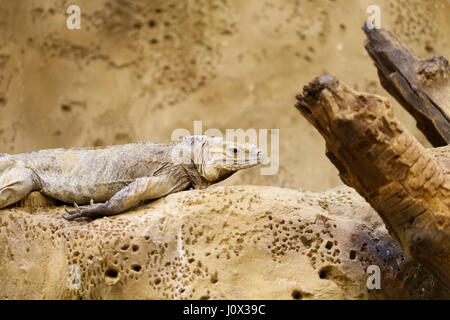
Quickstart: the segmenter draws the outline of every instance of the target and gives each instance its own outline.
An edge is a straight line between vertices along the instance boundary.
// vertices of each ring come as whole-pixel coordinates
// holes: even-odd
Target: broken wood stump
[[[313,124],[326,140],[327,155],[340,172],[341,179],[348,185],[354,188],[367,200],[383,219],[392,237],[397,240],[405,251],[429,268],[441,280],[450,288],[450,168],[447,161],[441,161],[421,145],[394,116],[390,105],[386,98],[375,95],[358,93],[350,89],[333,76],[322,75],[303,88],[303,94],[297,96],[297,109]]]
[[[365,48],[377,67],[380,83],[417,121],[417,126],[424,134],[434,147],[450,145],[450,69],[448,60],[441,56],[433,56],[427,59],[421,59],[415,56],[408,47],[395,38],[389,31],[382,29],[369,29],[366,24],[363,29],[368,38]]]

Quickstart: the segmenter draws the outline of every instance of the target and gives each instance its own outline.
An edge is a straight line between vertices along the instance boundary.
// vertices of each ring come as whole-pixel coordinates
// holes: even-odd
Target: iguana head
[[[265,156],[263,152],[253,144],[241,144],[225,140],[221,138],[217,137],[212,138],[204,135],[187,137],[183,139],[183,144],[185,148],[189,148],[190,159],[195,165],[200,176],[204,179],[210,182],[218,182],[228,177],[238,170],[249,168],[261,164]]]

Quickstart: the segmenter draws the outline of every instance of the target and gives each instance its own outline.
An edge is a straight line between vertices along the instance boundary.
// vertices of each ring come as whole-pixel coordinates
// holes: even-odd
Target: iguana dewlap
[[[263,152],[255,146],[248,144],[244,145],[226,141],[220,138],[210,138],[206,136],[190,136],[175,142],[165,144],[142,142],[94,148],[66,148],[43,150],[14,155],[4,154],[0,155],[0,209],[25,198],[31,191],[39,191],[46,195],[64,202],[75,203],[76,209],[68,212],[71,214],[65,218],[70,220],[75,218],[86,217],[90,218],[121,213],[143,200],[154,199],[190,188],[203,188],[223,180],[239,170],[260,164],[264,157]],[[85,207],[78,207],[78,204],[91,203]]]

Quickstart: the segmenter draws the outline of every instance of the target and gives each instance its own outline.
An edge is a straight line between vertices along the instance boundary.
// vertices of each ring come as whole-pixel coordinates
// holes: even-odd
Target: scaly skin
[[[211,138],[204,136],[190,136],[176,142],[164,144],[143,142],[95,148],[66,148],[35,151],[16,155],[1,154],[0,159],[0,209],[25,198],[31,191],[39,191],[48,196],[67,203],[75,203],[75,210],[68,211],[67,219],[91,218],[121,213],[144,200],[160,198],[168,194],[192,188],[205,188],[228,177],[238,170],[247,168],[260,164],[264,156],[261,150],[252,145],[245,145],[228,142],[218,138]],[[90,204],[90,206],[78,207],[78,204]]]

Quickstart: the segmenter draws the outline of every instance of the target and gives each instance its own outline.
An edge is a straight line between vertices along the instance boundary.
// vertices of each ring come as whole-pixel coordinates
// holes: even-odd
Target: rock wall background
[[[140,140],[168,142],[174,128],[185,128],[193,132],[193,120],[203,120],[203,129],[217,128],[225,132],[225,128],[280,128],[280,168],[277,175],[261,176],[258,169],[247,170],[222,183],[271,185],[319,191],[341,184],[335,169],[325,156],[323,140],[293,107],[295,96],[308,81],[325,72],[331,73],[358,90],[389,96],[380,86],[373,66],[363,47],[364,37],[361,27],[368,16],[365,9],[372,4],[380,5],[382,26],[392,31],[421,57],[439,53],[450,58],[449,28],[450,2],[445,0],[426,1],[420,0],[396,1],[325,0],[317,1],[295,0],[155,0],[151,1],[101,0],[96,1],[31,0],[29,1],[0,1],[0,152],[15,153],[44,148],[117,144]],[[79,5],[82,13],[81,30],[67,30],[65,9],[71,4]],[[428,145],[409,115],[392,100],[397,115],[422,142]]]

